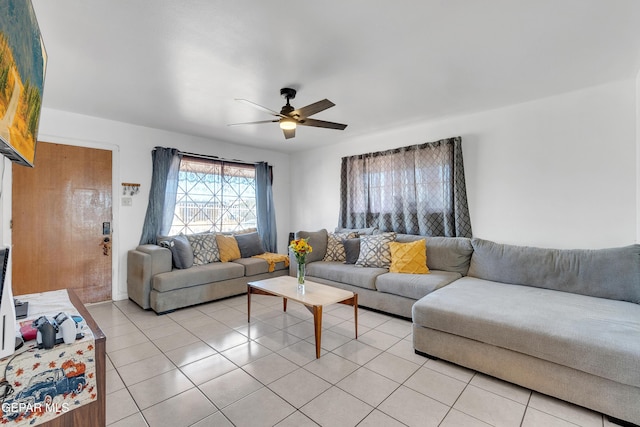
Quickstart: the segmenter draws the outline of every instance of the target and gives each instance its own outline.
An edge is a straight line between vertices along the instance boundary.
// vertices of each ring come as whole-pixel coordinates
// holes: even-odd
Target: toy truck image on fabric
[[[52,369],[33,375],[29,381],[27,386],[19,392],[13,400],[3,403],[2,408],[5,418],[14,419],[22,415],[27,416],[31,413],[56,410],[54,403],[54,398],[59,395],[66,396],[72,393],[76,395],[82,392],[86,384],[85,371],[85,367],[84,363],[80,363],[70,360],[64,363],[61,368]]]

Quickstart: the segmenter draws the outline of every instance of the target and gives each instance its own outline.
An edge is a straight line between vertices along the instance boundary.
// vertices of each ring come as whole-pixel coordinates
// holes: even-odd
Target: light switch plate
[[[124,206],[132,206],[132,197],[122,197],[121,200],[121,205]]]

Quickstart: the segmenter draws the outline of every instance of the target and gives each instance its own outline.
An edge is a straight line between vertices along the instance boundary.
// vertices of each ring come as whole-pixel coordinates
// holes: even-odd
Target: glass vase
[[[297,288],[298,293],[303,294],[305,293],[305,268],[306,264],[303,262],[299,263],[298,262],[297,271],[297,279],[298,283]]]

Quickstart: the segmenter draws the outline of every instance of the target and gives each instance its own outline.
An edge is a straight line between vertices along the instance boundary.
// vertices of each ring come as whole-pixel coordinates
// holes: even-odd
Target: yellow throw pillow
[[[220,234],[216,234],[216,241],[219,249],[220,255],[220,261],[225,262],[232,261],[241,258],[239,247],[236,240],[234,236],[228,236]]]
[[[408,243],[392,242],[389,243],[391,254],[391,263],[389,271],[396,273],[421,274],[427,274],[430,272],[427,266],[426,245],[426,240],[423,239]]]

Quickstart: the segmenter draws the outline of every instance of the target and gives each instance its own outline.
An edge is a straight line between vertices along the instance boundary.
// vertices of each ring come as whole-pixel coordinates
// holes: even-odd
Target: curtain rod
[[[180,151],[181,154],[186,156],[205,159],[212,160],[217,160],[225,162],[243,164],[250,165],[254,165],[259,162],[253,162],[245,161],[234,159],[227,159],[216,156],[210,155],[199,154],[187,152]]]

